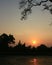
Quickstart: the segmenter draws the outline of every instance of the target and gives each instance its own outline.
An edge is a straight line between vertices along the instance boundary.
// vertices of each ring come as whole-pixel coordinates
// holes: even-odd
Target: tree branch
[[[21,8],[25,7],[24,8],[21,14],[22,16],[21,20],[26,19],[27,15],[32,12],[32,7],[35,6],[40,6],[40,5],[44,6],[44,9],[42,10],[49,10],[52,15],[52,8],[50,10],[50,6],[51,8],[52,6],[52,5],[47,6],[49,5],[45,4],[43,3],[45,3],[49,1],[49,0],[42,1],[44,0],[42,0],[38,3],[36,0],[33,4],[33,0],[23,0],[20,2]],[[26,4],[26,8],[25,6]],[[45,5],[42,5],[43,4]]]

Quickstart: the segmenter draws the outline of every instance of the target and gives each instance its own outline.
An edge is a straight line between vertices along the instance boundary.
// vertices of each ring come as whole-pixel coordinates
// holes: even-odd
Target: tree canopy
[[[0,36],[0,43],[1,47],[5,47],[9,45],[7,44],[11,44],[15,43],[15,38],[13,37],[14,36],[10,34],[8,35],[4,33],[1,35]]]
[[[52,15],[52,0],[22,0],[19,2],[20,8],[21,9],[23,9],[21,13],[21,16],[22,14],[21,20],[26,19],[27,15],[28,15],[32,13],[32,8],[35,6],[42,6],[40,5],[44,6],[43,10],[48,10]],[[49,1],[50,4],[48,4]]]

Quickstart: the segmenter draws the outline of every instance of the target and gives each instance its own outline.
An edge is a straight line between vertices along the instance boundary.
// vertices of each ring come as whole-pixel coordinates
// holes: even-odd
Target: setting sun
[[[35,44],[38,42],[35,40],[33,40],[32,43]]]

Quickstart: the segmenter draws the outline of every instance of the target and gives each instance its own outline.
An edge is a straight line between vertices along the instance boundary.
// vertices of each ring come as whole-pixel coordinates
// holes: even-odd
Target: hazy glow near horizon
[[[37,45],[42,44],[42,43],[47,45],[50,46],[52,45],[52,26],[50,27],[49,25],[52,20],[52,15],[47,11],[42,11],[42,7],[33,7],[32,10],[32,14],[29,15],[27,20],[22,21],[20,20],[21,14],[20,16],[21,11],[19,9],[18,1],[20,0],[0,0],[0,34],[5,33],[9,34],[13,34],[16,40],[16,44],[20,39],[22,42],[26,42],[27,46],[28,45],[33,43],[29,42],[33,39],[34,41],[34,39],[37,40],[38,40],[38,41]]]

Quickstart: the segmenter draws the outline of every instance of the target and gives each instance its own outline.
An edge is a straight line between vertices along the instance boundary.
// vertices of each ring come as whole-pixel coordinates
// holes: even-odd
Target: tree
[[[37,47],[37,54],[40,55],[48,55],[49,51],[48,52],[48,47],[43,44],[41,44],[41,45]]]
[[[14,39],[13,35],[9,34],[11,35],[8,35],[4,33],[1,35],[0,36],[0,45],[3,49],[4,46],[5,48],[8,47],[8,43],[9,44],[13,43],[11,44],[15,43],[15,37]]]
[[[37,6],[42,6],[40,5],[44,6],[43,10],[46,10],[50,11],[51,15],[52,13],[52,0],[22,0],[19,2],[20,8],[21,9],[22,7],[23,11],[21,12],[22,18],[21,16],[21,20],[26,19],[27,15],[31,14],[32,12],[32,7]],[[50,2],[50,5],[46,3],[49,2]]]

